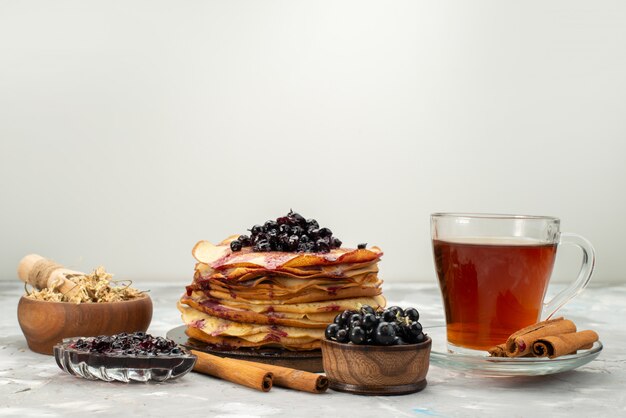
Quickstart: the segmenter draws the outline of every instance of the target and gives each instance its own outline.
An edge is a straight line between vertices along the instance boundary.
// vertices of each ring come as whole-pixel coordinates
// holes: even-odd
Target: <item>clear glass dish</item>
[[[592,348],[585,350],[580,350],[575,354],[559,357],[554,359],[526,357],[512,358],[490,357],[487,352],[483,355],[449,353],[447,349],[446,342],[446,331],[445,326],[424,327],[424,330],[433,340],[430,358],[433,365],[458,371],[484,376],[503,377],[548,375],[573,370],[590,362],[598,356],[603,347],[600,341],[595,342]]]
[[[72,375],[92,380],[129,382],[133,381],[142,382],[154,381],[159,382],[179,378],[192,370],[196,360],[195,356],[183,348],[183,353],[175,356],[120,355],[111,355],[82,351],[69,346],[80,337],[65,339],[54,347],[54,355],[57,363],[61,369]]]

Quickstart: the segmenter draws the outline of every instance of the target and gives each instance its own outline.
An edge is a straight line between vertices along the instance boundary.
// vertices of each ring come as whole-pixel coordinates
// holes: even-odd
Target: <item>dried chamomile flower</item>
[[[112,275],[106,272],[103,267],[98,267],[90,274],[69,274],[64,277],[76,285],[64,294],[54,289],[47,288],[29,293],[28,297],[39,300],[56,302],[85,303],[94,303],[123,301],[133,299],[141,296],[143,292],[131,287],[132,282],[128,280],[126,285],[120,285],[121,282],[112,281]]]

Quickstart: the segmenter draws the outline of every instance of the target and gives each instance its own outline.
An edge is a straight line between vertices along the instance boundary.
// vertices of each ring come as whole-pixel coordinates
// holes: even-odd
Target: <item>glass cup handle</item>
[[[561,233],[559,245],[564,244],[570,244],[578,247],[583,251],[583,256],[581,268],[577,278],[571,285],[556,295],[549,301],[543,304],[543,313],[548,312],[548,316],[544,319],[549,319],[565,304],[580,293],[587,285],[592,275],[595,264],[595,251],[591,243],[586,239],[579,235],[571,233]]]

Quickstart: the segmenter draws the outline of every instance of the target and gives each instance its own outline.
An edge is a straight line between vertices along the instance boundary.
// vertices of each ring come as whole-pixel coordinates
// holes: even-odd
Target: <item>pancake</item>
[[[319,339],[308,342],[288,343],[290,342],[282,341],[279,343],[268,340],[257,343],[251,342],[240,338],[232,337],[217,337],[211,336],[196,328],[188,327],[185,333],[190,337],[195,339],[218,347],[235,349],[242,348],[258,348],[273,347],[295,351],[306,351],[320,349],[321,347],[321,343]]]
[[[207,241],[199,241],[192,251],[193,256],[200,262],[208,265],[215,270],[221,270],[234,267],[246,267],[250,269],[279,270],[283,268],[291,268],[299,271],[306,267],[369,262],[377,260],[382,256],[382,252],[377,246],[369,249],[357,249],[337,248],[325,253],[306,253],[270,251],[266,252],[255,252],[248,247],[236,252],[232,252],[228,244],[238,236],[233,236],[216,246]]]
[[[260,276],[253,280],[245,282],[233,282],[211,278],[207,279],[201,278],[197,279],[187,288],[188,294],[196,290],[204,291],[209,296],[219,299],[240,299],[249,301],[255,299],[275,304],[309,302],[340,299],[354,297],[375,296],[381,293],[382,281],[378,279],[376,273],[367,273],[352,277],[339,279],[324,277],[307,280],[301,280],[290,276],[268,275]]]
[[[243,282],[258,279],[259,277],[270,276],[291,277],[297,279],[308,279],[321,278],[332,279],[353,278],[361,275],[378,272],[377,261],[369,261],[360,263],[312,266],[298,269],[296,268],[283,267],[271,270],[263,268],[241,267],[226,268],[221,270],[217,270],[205,263],[197,263],[194,278],[199,279],[228,280],[230,282],[236,281]]]
[[[202,291],[207,297],[215,299],[236,300],[240,300],[252,303],[291,304],[292,303],[303,303],[328,300],[333,300],[360,297],[370,297],[380,295],[382,292],[378,285],[375,287],[363,287],[329,288],[317,290],[313,289],[301,292],[292,296],[286,296],[274,291],[270,290],[266,292],[261,291],[257,294],[250,293],[249,297],[246,293],[240,292],[226,291],[210,289]],[[260,300],[253,301],[249,298],[256,297]],[[382,281],[377,282],[382,284]]]
[[[324,329],[311,329],[292,327],[286,327],[274,325],[269,326],[244,323],[217,318],[178,303],[184,323],[188,326],[187,335],[205,342],[220,345],[227,345],[235,348],[244,347],[277,346],[291,347],[293,349],[308,349],[323,337]]]
[[[190,295],[183,295],[179,302],[197,310],[219,318],[246,323],[266,325],[278,325],[308,328],[325,328],[340,311],[347,310],[355,310],[362,305],[369,305],[375,308],[384,307],[386,303],[385,299],[380,295],[372,297],[355,298],[327,301],[292,304],[264,304],[259,301],[252,303],[214,299],[209,298],[202,292],[195,291]]]

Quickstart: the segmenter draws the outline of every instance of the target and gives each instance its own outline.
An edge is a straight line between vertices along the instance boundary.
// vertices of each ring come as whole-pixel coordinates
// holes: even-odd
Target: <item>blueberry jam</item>
[[[80,338],[69,345],[69,348],[74,349],[78,351],[116,356],[179,356],[185,354],[181,348],[173,341],[162,337],[154,337],[143,332],[129,333],[122,333],[111,336],[100,336],[96,337]]]
[[[365,305],[356,311],[347,310],[336,316],[333,323],[327,326],[325,333],[326,339],[342,343],[351,343],[359,345],[391,345],[414,344],[426,341],[427,337],[423,332],[419,319],[419,312],[414,308],[403,309],[397,306],[393,306],[383,310],[374,310],[371,306]]]
[[[291,211],[286,215],[266,222],[262,225],[255,225],[249,229],[250,235],[241,235],[235,240],[230,243],[230,247],[233,252],[241,251],[245,247],[251,247],[254,252],[280,251],[284,252],[327,253],[336,248],[340,248],[342,244],[341,240],[333,236],[333,232],[329,228],[321,227],[315,219],[307,219],[298,213]]]
[[[125,333],[109,336],[87,337],[65,339],[60,343],[54,346],[54,356],[59,367],[71,375],[93,380],[132,382],[164,381],[177,378],[189,372],[194,366],[196,358],[191,352],[177,345],[174,341],[160,337],[154,337],[143,332]]]

